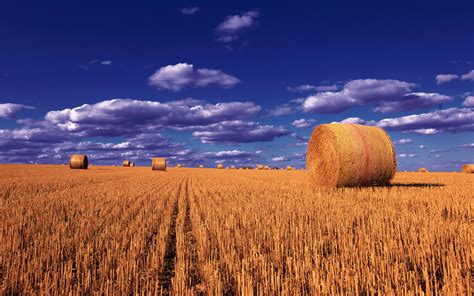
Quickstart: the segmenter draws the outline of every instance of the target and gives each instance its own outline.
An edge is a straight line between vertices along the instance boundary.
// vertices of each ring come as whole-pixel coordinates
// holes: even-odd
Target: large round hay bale
[[[308,145],[306,160],[306,170],[308,171],[311,185],[317,187],[341,187],[381,185],[385,185],[389,183],[396,171],[396,160],[393,145],[389,137],[384,130],[378,127],[349,124],[335,123],[333,124],[324,124],[317,126],[314,130]]]
[[[70,169],[87,169],[88,167],[88,159],[87,155],[83,154],[75,154],[71,155],[69,163],[70,167]]]
[[[129,160],[124,160],[122,164],[123,164],[124,167],[130,167],[131,165],[131,161]]]
[[[218,165],[217,163],[217,169],[223,169],[223,164],[219,163]]]
[[[422,167],[420,168],[419,168],[418,172],[424,172],[422,173],[427,172],[429,171],[425,168],[423,167]]]
[[[474,164],[466,164],[462,165],[462,172],[465,173],[474,173]]]
[[[154,158],[152,158],[152,170],[155,170],[166,171],[167,163],[167,162],[166,158],[162,158],[156,157]]]

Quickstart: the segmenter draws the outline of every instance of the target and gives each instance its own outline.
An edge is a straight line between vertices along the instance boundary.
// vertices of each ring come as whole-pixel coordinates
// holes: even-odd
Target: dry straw
[[[419,168],[418,172],[428,172],[428,170],[426,168],[422,167],[420,168]]]
[[[465,173],[474,173],[474,164],[466,164],[462,165],[462,172]]]
[[[166,171],[166,166],[167,168],[166,162],[167,164],[166,158],[162,158],[156,157],[154,158],[152,158],[152,170],[155,170]]]
[[[88,159],[87,155],[83,154],[73,154],[70,158],[70,163],[69,161],[70,169],[87,169],[88,167]]]
[[[124,160],[122,164],[123,164],[124,167],[128,167],[132,166],[132,162],[131,164],[130,160]]]
[[[223,169],[223,165],[220,163],[218,164],[217,165],[217,169]]]
[[[306,167],[309,174],[311,185],[317,187],[331,187],[385,185],[389,183],[396,171],[396,163],[393,145],[389,137],[384,130],[378,127],[349,124],[333,123],[335,124],[323,124],[315,128],[308,145],[308,149],[306,159]]]

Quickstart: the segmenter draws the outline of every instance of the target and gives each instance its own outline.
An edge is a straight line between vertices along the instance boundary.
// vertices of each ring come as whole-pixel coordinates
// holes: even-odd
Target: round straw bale
[[[291,166],[286,166],[286,170],[293,170],[293,167]]]
[[[156,157],[154,158],[152,158],[152,170],[155,170],[166,171],[167,163],[167,162],[166,158],[162,158]]]
[[[135,163],[131,163],[130,166],[134,167],[135,165]]]
[[[88,167],[88,159],[87,155],[83,154],[75,154],[71,155],[69,163],[70,167],[70,169],[87,169]]]
[[[474,164],[466,164],[462,165],[462,172],[465,173],[474,173]]]
[[[199,168],[204,168],[204,165],[203,164],[199,164]]]
[[[122,164],[123,164],[124,167],[130,167],[131,165],[131,161],[129,160],[124,160]]]
[[[182,168],[182,164],[177,164],[176,167],[178,168]]]
[[[266,165],[265,167],[264,165],[264,170],[270,170],[270,167]]]
[[[419,168],[418,172],[428,172],[428,170],[426,168],[422,167],[420,168]]]
[[[257,164],[256,169],[259,170],[263,170],[264,168],[264,166],[260,164]]]
[[[279,169],[276,165],[275,167],[274,165],[273,170],[278,170]]]
[[[223,169],[223,164],[219,163],[218,165],[217,163],[217,169]]]
[[[349,124],[336,123],[332,124],[324,124],[317,126],[314,130],[308,145],[306,160],[306,170],[308,171],[311,185],[317,187],[340,187],[382,185],[388,184],[396,172],[396,160],[393,145],[389,137],[384,130],[378,127]]]

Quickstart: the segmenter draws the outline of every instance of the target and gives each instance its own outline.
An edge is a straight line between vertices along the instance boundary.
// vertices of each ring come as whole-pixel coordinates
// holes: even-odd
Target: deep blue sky
[[[168,2],[70,1],[3,1],[0,6],[0,162],[64,163],[71,152],[87,152],[96,164],[119,163],[124,157],[146,165],[152,155],[167,155],[176,163],[213,165],[219,161],[232,164],[304,165],[305,143],[315,125],[352,118],[351,122],[379,125],[386,128],[395,143],[400,170],[411,170],[423,165],[433,170],[457,170],[462,162],[473,162],[474,132],[474,63],[474,4],[471,0],[436,3],[429,1],[373,1],[288,2],[284,5],[272,1],[204,2],[172,1]],[[80,107],[85,104],[90,104],[62,117],[48,112]],[[190,103],[165,103],[193,97]],[[294,120],[311,120],[295,127]],[[307,85],[305,92],[297,90],[301,85]],[[110,99],[131,99],[106,103]]]

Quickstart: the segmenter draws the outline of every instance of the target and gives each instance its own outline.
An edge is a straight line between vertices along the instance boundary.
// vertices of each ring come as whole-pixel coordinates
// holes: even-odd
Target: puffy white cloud
[[[463,102],[463,106],[470,107],[474,107],[474,96],[467,96]]]
[[[192,134],[195,138],[200,139],[202,143],[212,144],[221,143],[229,143],[233,144],[238,143],[261,142],[265,142],[274,140],[274,138],[284,136],[289,134],[288,130],[282,127],[278,127],[271,125],[261,125],[255,122],[246,122],[239,120],[233,121],[225,121],[197,128]]]
[[[415,142],[411,139],[407,138],[402,138],[404,139],[401,139],[393,142],[396,144],[409,144]]]
[[[219,34],[226,35],[232,35],[237,33],[240,31],[253,27],[257,24],[257,20],[259,16],[259,12],[255,10],[246,12],[241,15],[233,15],[227,16],[223,22],[219,24],[216,30]]]
[[[438,74],[436,77],[437,84],[442,84],[447,83],[455,79],[458,79],[459,77],[458,75],[452,74]]]
[[[134,133],[138,130],[146,130],[150,131],[158,128],[200,126],[230,120],[243,119],[255,115],[260,111],[261,107],[251,102],[231,102],[212,104],[205,104],[200,101],[190,99],[167,102],[146,101],[127,99],[113,99],[91,104],[87,104],[74,108],[48,112],[45,117],[46,121],[67,132],[76,133],[80,136],[118,136]]]
[[[12,118],[16,116],[20,113],[26,110],[35,109],[34,107],[20,104],[10,103],[0,103],[0,118]]]
[[[307,97],[302,104],[304,112],[323,113],[338,113],[353,107],[368,105],[375,105],[374,111],[383,112],[397,112],[430,107],[452,100],[452,97],[441,95],[436,93],[410,92],[415,84],[397,80],[357,79],[359,80],[353,80],[345,84],[342,90],[335,92],[321,92]]]
[[[165,66],[160,68],[152,75],[148,79],[149,84],[159,89],[164,89],[178,91],[187,86],[194,86],[201,87],[213,84],[225,87],[230,87],[240,82],[239,78],[226,74],[220,70],[203,68],[201,69],[194,69],[193,64],[179,63],[178,64]]]
[[[103,65],[112,65],[112,61],[110,60],[105,60],[100,63]]]
[[[196,13],[200,10],[199,7],[195,6],[191,7],[185,7],[180,9],[180,12],[184,15],[192,15]]]
[[[412,158],[417,156],[414,154],[410,154],[402,153],[398,155],[398,157],[403,158],[408,158],[406,157]]]
[[[379,126],[388,130],[402,131],[421,134],[434,134],[442,132],[463,132],[474,131],[474,110],[469,108],[449,108],[427,113],[409,115],[396,118],[387,118],[374,123]]]
[[[421,149],[425,149],[427,147],[424,145],[419,145],[420,150]]]
[[[303,119],[294,120],[292,123],[293,126],[297,128],[307,128],[311,126],[315,121],[314,119],[307,119],[301,118]]]
[[[209,152],[202,153],[203,158],[218,159],[225,159],[238,158],[242,158],[251,157],[255,155],[255,153],[245,151],[235,150],[225,150],[227,151]]]
[[[278,156],[271,159],[274,162],[285,162],[299,160],[297,161],[302,161],[305,159],[306,155],[305,153],[293,153],[293,154],[281,156]]]
[[[292,92],[300,92],[319,91],[334,91],[338,89],[338,86],[336,85],[324,85],[318,86],[306,84],[301,85],[292,87],[287,87],[287,91],[288,90]]]
[[[347,118],[341,121],[341,123],[355,124],[359,124],[363,125],[367,123],[366,120],[363,119],[358,117],[349,117],[351,118]]]
[[[461,79],[464,80],[469,80],[474,81],[474,70],[471,70],[471,71],[461,76]]]

